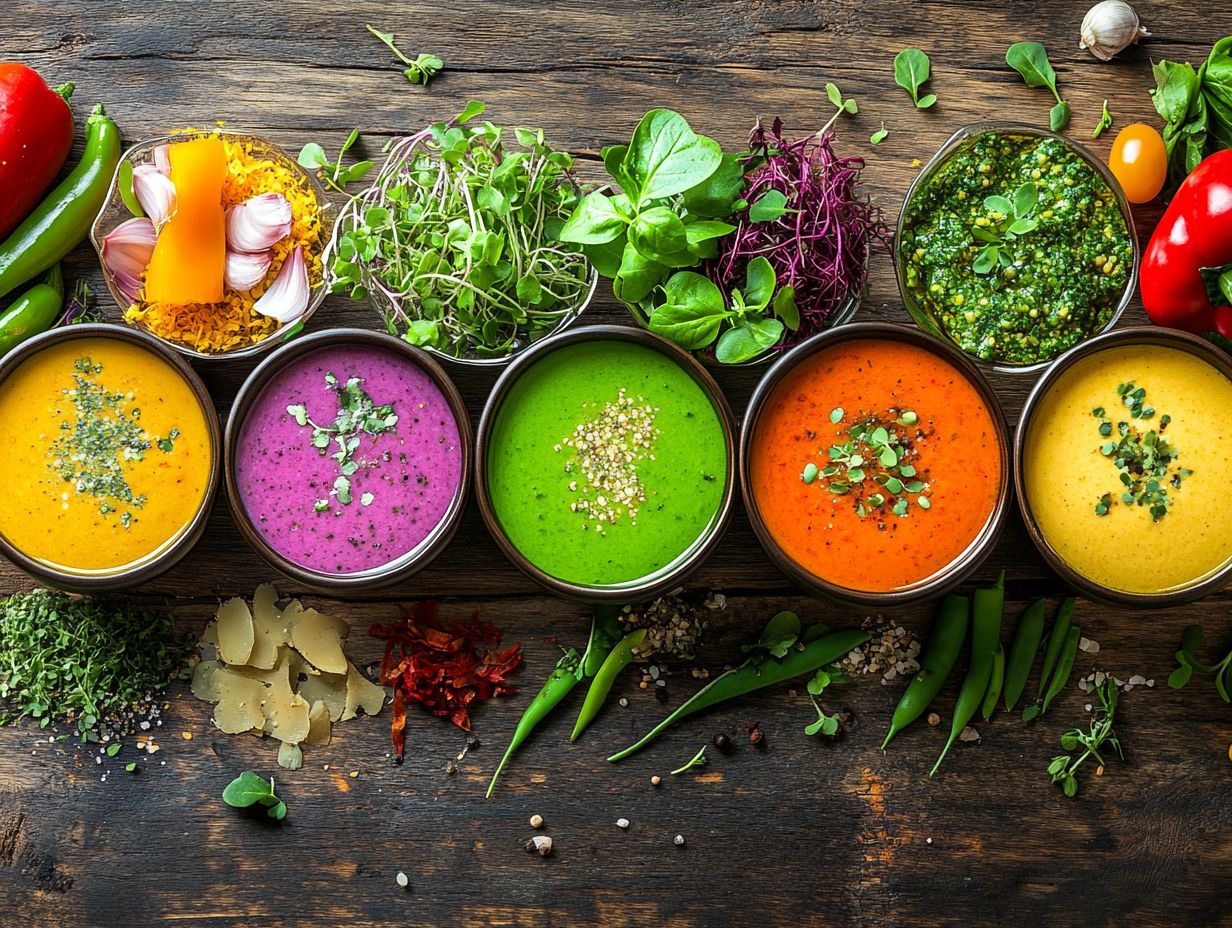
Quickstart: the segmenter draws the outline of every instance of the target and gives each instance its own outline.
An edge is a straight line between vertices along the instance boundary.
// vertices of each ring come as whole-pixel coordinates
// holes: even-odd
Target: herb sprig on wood
[[[1202,662],[1195,654],[1204,647],[1204,631],[1201,625],[1191,625],[1185,629],[1182,638],[1181,647],[1175,654],[1178,666],[1170,675],[1168,681],[1170,689],[1179,689],[1185,686],[1195,673],[1213,677],[1217,693],[1224,702],[1232,704],[1232,649],[1214,664]]]
[[[1077,775],[1079,768],[1088,760],[1093,757],[1102,768],[1108,765],[1101,751],[1108,753],[1110,747],[1124,762],[1125,756],[1113,724],[1119,691],[1115,681],[1107,679],[1092,690],[1100,702],[1093,713],[1089,731],[1073,728],[1060,735],[1060,744],[1067,753],[1054,758],[1047,769],[1053,783],[1059,784],[1067,797],[1073,797],[1077,794],[1079,786]],[[1075,756],[1072,752],[1083,749]]]

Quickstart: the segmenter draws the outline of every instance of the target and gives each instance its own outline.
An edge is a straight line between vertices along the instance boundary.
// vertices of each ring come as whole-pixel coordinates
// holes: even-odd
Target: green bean
[[[642,644],[646,636],[647,629],[641,628],[631,632],[612,648],[595,674],[569,740],[574,742],[599,713],[618,675],[633,659],[633,650]]]
[[[894,736],[922,715],[938,692],[951,671],[966,638],[970,612],[970,602],[968,598],[950,594],[945,597],[936,617],[920,661],[920,668],[911,679],[893,714],[891,726],[881,746],[883,751]]]
[[[1080,640],[1080,627],[1072,626],[1069,630],[1056,666],[1056,670],[1050,683],[1040,711],[1041,715],[1045,713],[1054,699],[1065,687],[1075,662]]]
[[[1023,693],[1040,646],[1046,614],[1046,600],[1039,599],[1028,607],[1018,621],[1006,666],[1004,686],[1004,705],[1007,712],[1013,710]]]
[[[993,587],[977,589],[973,597],[972,642],[968,671],[960,690],[954,709],[950,734],[941,754],[928,776],[935,775],[951,746],[979,709],[989,688],[996,651],[999,647],[1004,598],[1004,572]]]
[[[1001,694],[1004,684],[1006,664],[1006,654],[1003,646],[998,646],[994,659],[990,681],[981,708],[981,717],[988,722],[996,709],[996,704]]]
[[[751,660],[718,676],[668,716],[636,743],[608,758],[608,762],[616,762],[639,750],[661,734],[666,729],[694,713],[726,701],[816,670],[839,659],[868,640],[868,633],[853,629],[833,632],[806,644],[801,648],[792,648],[782,659]]]
[[[1045,650],[1036,699],[1033,704],[1024,708],[1022,716],[1024,721],[1031,721],[1043,713],[1043,700],[1062,649],[1068,637],[1076,604],[1074,598],[1067,598],[1061,605],[1049,635]]]

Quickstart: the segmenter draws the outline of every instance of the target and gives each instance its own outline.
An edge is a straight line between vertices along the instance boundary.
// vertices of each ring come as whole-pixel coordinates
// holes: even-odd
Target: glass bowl
[[[1113,193],[1126,227],[1132,250],[1132,264],[1125,288],[1117,305],[1102,329],[1085,336],[1083,342],[1113,329],[1136,292],[1141,254],[1131,207],[1120,185],[1104,162],[1086,147],[1071,139],[1044,129],[1006,121],[982,121],[961,127],[942,146],[925,165],[908,189],[897,222],[894,240],[894,263],[900,295],[908,312],[917,325],[926,331],[950,342],[955,342],[926,307],[920,304],[906,282],[907,263],[903,253],[903,237],[907,217],[911,210],[913,198],[950,160],[953,156],[979,136],[992,132],[1005,135],[1057,140],[1078,155],[1092,167]],[[1069,347],[1038,361],[1027,364],[1014,364],[1001,360],[984,359],[965,351],[976,363],[987,369],[1010,374],[1036,373],[1046,368]]]
[[[229,141],[250,144],[259,155],[277,162],[305,182],[315,198],[322,217],[322,235],[327,227],[325,218],[332,205],[325,190],[314,175],[299,165],[278,146],[266,139],[251,134],[221,131],[193,131],[160,136],[142,141],[134,145],[123,154],[109,189],[107,199],[90,229],[90,240],[98,255],[104,279],[116,304],[122,312],[132,304],[119,289],[102,259],[103,238],[117,226],[133,216],[120,194],[120,175],[125,165],[137,166],[154,163],[156,150],[163,146],[190,139],[218,135]],[[122,320],[123,324],[147,333],[162,343],[187,357],[204,360],[225,360],[252,357],[270,349],[283,341],[287,331],[308,320],[315,312],[328,294],[327,276],[323,273],[321,279],[311,286],[308,306],[297,321],[281,326],[265,338],[246,346],[222,352],[203,352],[163,337],[142,325]],[[322,248],[322,259],[330,244],[326,241]]]
[[[588,281],[577,303],[563,314],[553,327],[537,335],[534,339],[521,342],[508,354],[496,356],[479,355],[475,353],[458,356],[428,345],[417,346],[437,358],[460,365],[481,368],[501,368],[506,366],[533,346],[547,338],[562,333],[576,321],[590,304],[597,287],[599,276],[597,270],[591,265]],[[353,197],[341,208],[328,244],[323,255],[324,279],[331,287],[335,278],[331,269],[342,235],[357,223],[359,210],[367,207],[364,191]],[[397,296],[375,288],[369,288],[368,300],[383,321],[389,319],[389,314],[397,305]],[[385,323],[391,334],[401,337],[396,328]]]

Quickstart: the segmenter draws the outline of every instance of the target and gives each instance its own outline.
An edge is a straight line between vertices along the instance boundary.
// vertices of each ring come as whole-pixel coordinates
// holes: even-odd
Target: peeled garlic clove
[[[256,254],[228,251],[226,255],[224,277],[226,286],[233,291],[248,291],[263,281],[268,273],[272,259],[272,252],[268,251]]]
[[[297,320],[306,311],[310,297],[310,287],[302,247],[297,247],[286,258],[274,281],[253,307],[259,313],[271,317],[284,324]]]
[[[152,220],[157,229],[175,214],[177,207],[177,200],[175,187],[169,177],[159,171],[155,165],[146,164],[135,167],[133,171],[133,188],[135,196],[148,217]]]
[[[244,203],[229,209],[226,216],[226,233],[227,245],[230,250],[249,253],[258,253],[266,251],[290,233],[292,222],[292,208],[288,200],[280,193],[268,193],[252,197]]]
[[[1088,11],[1082,22],[1080,48],[1089,49],[1096,58],[1107,61],[1149,33],[1140,23],[1138,15],[1132,6],[1124,0],[1103,0]]]
[[[161,145],[154,149],[153,156],[153,163],[160,174],[169,175],[171,169],[168,150],[169,145]]]
[[[149,218],[132,218],[118,225],[102,239],[102,261],[116,286],[129,301],[134,301],[142,286],[142,279],[153,253],[157,237],[153,221]]]

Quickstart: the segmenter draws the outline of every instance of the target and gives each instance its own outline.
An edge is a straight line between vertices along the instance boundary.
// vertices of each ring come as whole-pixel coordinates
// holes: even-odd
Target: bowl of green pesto
[[[1130,205],[1107,167],[1084,147],[1055,133],[1018,124],[987,122],[966,126],[954,134],[923,169],[907,193],[895,236],[895,264],[900,291],[911,317],[925,330],[950,340],[976,360],[1003,372],[1037,371],[1069,349],[1113,327],[1135,291],[1140,257]]]

